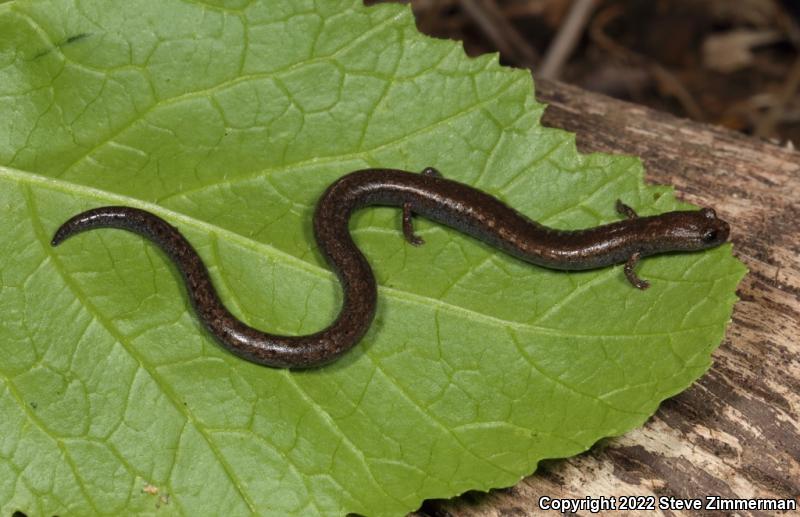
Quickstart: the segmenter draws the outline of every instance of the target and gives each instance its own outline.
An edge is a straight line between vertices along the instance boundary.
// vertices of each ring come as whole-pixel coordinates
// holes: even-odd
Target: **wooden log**
[[[569,459],[543,461],[537,472],[513,487],[484,493],[469,493],[448,501],[427,501],[417,516],[540,515],[539,497],[578,498],[638,495],[658,497],[697,498],[713,495],[731,498],[774,498],[799,500],[800,494],[800,216],[800,154],[789,147],[781,147],[726,130],[697,123],[562,84],[538,80],[537,97],[548,105],[542,123],[575,132],[580,151],[630,154],[642,157],[649,181],[674,185],[679,198],[698,205],[714,207],[721,217],[731,222],[734,252],[751,270],[738,289],[739,300],[724,342],[714,354],[711,370],[684,392],[664,402],[645,426],[620,437],[601,441],[584,454]],[[730,512],[656,511],[664,515],[722,515]],[[736,515],[773,515],[766,511],[741,511]],[[640,515],[644,512],[616,512],[612,515]]]

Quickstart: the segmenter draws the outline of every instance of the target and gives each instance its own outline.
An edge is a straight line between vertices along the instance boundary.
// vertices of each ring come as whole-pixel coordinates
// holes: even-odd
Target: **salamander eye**
[[[705,232],[702,238],[703,241],[707,243],[711,243],[716,241],[718,234],[717,230],[713,229],[712,229]]]

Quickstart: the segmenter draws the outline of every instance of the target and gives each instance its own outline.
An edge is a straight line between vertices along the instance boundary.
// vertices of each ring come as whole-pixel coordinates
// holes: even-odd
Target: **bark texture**
[[[664,402],[647,424],[620,437],[603,441],[584,454],[568,459],[543,462],[538,471],[511,488],[484,493],[470,493],[448,501],[429,501],[416,513],[420,516],[540,515],[538,501],[541,496],[576,498],[633,495],[672,496],[678,498],[701,498],[707,495],[741,498],[800,498],[800,216],[800,152],[598,95],[568,85],[538,80],[537,99],[548,104],[542,123],[575,132],[579,151],[629,154],[642,157],[650,182],[675,185],[678,197],[697,205],[714,207],[722,218],[732,223],[734,252],[751,270],[739,286],[739,297],[726,338],[714,355],[711,370],[686,391]],[[722,515],[719,512],[656,511],[663,515]],[[741,511],[736,515],[772,515],[768,512]],[[614,512],[618,516],[644,514],[640,512]]]

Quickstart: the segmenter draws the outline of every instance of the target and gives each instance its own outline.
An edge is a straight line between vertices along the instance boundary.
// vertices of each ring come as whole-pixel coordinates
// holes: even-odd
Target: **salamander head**
[[[730,231],[730,227],[728,223],[717,217],[715,211],[711,208],[704,208],[698,211],[682,211],[670,212],[653,218],[659,220],[653,230],[657,234],[656,241],[662,242],[657,252],[670,251],[692,251],[708,249],[718,246],[727,241]]]
[[[718,246],[724,243],[728,240],[730,232],[730,225],[725,221],[718,218],[713,208],[704,208],[699,211],[705,217],[706,225],[704,228],[702,239],[705,248]]]

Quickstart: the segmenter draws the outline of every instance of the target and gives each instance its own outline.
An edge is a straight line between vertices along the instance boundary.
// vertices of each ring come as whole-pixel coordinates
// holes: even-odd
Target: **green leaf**
[[[174,269],[156,248],[134,235],[112,230],[90,232],[53,249],[48,242],[56,226],[78,211],[103,204],[126,204],[152,210],[180,228],[205,258],[226,302],[243,320],[269,331],[294,334],[316,331],[329,323],[340,305],[340,289],[315,250],[310,225],[314,202],[330,181],[354,169],[377,166],[416,170],[432,164],[447,176],[492,193],[537,221],[560,228],[581,228],[615,220],[614,199],[621,198],[645,215],[680,207],[668,188],[643,185],[641,164],[635,158],[577,154],[571,134],[541,127],[528,73],[498,66],[496,56],[468,59],[458,44],[420,36],[407,7],[388,5],[366,8],[358,1],[251,0],[82,2],[14,0],[0,3],[0,164],[0,298],[0,514],[70,515],[162,512],[168,514],[338,514],[397,515],[414,509],[425,499],[514,484],[545,458],[573,456],[599,440],[641,425],[665,398],[680,392],[705,371],[730,317],[735,287],[745,271],[727,245],[704,253],[648,258],[639,270],[654,286],[643,293],[627,285],[620,267],[577,273],[551,271],[521,263],[479,242],[424,220],[415,221],[426,245],[412,248],[401,238],[398,209],[370,209],[357,214],[351,228],[375,269],[380,286],[377,319],[362,343],[340,360],[316,371],[290,372],[255,366],[225,352],[199,327]]]

